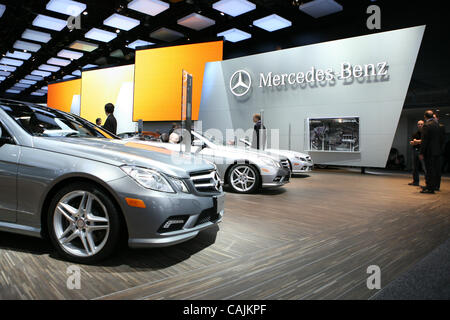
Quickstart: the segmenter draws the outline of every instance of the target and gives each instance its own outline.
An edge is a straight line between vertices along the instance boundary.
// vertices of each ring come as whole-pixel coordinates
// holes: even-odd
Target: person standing
[[[439,132],[441,151],[441,155],[439,160],[440,162],[438,173],[438,178],[436,187],[436,191],[440,191],[440,187],[442,174],[442,163],[444,162],[445,136],[445,126],[439,122],[439,115],[435,112],[433,116],[439,127]]]
[[[408,185],[419,186],[419,179],[420,181],[419,170],[421,166],[424,171],[425,169],[424,162],[420,160],[419,159],[420,148],[421,148],[422,137],[424,122],[422,119],[417,122],[417,126],[418,130],[413,134],[411,139],[410,144],[413,148],[412,163],[412,169],[413,181]]]
[[[101,118],[97,118],[96,120],[96,124],[97,126],[101,126],[102,122]]]
[[[425,122],[424,126],[419,157],[420,160],[425,160],[426,172],[426,186],[422,187],[421,193],[427,193],[434,194],[438,184],[440,161],[440,157],[442,152],[441,147],[440,129],[433,117],[433,111],[429,110],[424,113]]]
[[[115,108],[113,104],[111,103],[109,103],[105,105],[105,111],[107,118],[103,126],[104,129],[114,134],[118,133],[117,132],[117,121],[115,117],[114,116],[114,110]]]
[[[261,115],[259,114],[254,114],[253,117],[253,122],[255,123],[254,128],[253,140],[252,147],[258,149],[264,149],[265,141],[265,127],[262,123],[261,120]]]

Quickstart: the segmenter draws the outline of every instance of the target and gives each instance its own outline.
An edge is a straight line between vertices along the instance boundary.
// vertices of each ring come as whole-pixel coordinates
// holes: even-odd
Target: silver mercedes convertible
[[[172,245],[193,238],[202,230],[213,226],[222,220],[224,212],[224,196],[220,180],[213,164],[200,159],[179,158],[165,149],[145,146],[117,139],[111,134],[79,117],[45,107],[0,99],[0,230],[39,237],[49,237],[59,254],[66,259],[82,263],[93,263],[110,255],[115,249],[121,234],[126,234],[130,247],[148,247]]]
[[[180,136],[191,140],[190,152],[197,157],[201,157],[206,160],[213,162],[216,166],[223,183],[229,185],[235,193],[253,193],[258,191],[262,188],[274,188],[283,186],[289,182],[291,174],[288,159],[285,157],[267,153],[263,151],[246,149],[223,145],[220,141],[216,141],[214,137],[196,131],[192,131],[190,137],[184,129],[178,132]],[[163,142],[162,140],[153,141],[141,139],[137,136],[125,139],[145,145],[165,148],[172,151],[184,151],[185,145],[182,143]]]

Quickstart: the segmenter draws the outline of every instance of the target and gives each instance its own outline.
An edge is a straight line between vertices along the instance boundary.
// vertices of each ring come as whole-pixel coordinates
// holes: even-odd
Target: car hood
[[[35,148],[101,162],[117,166],[128,165],[133,165],[157,170],[169,175],[184,178],[188,178],[190,173],[194,172],[210,170],[214,170],[214,165],[207,161],[192,156],[182,155],[163,148],[159,148],[154,146],[147,146],[130,141],[118,140],[112,140],[92,138],[69,138],[63,137],[59,138],[34,137],[33,142],[34,149]]]
[[[306,158],[310,156],[307,154],[295,151],[287,150],[268,149],[264,150],[269,153],[279,155],[290,158],[293,157],[298,156],[306,159]]]

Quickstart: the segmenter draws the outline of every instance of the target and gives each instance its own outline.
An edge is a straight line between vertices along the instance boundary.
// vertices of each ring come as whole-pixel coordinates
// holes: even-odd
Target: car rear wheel
[[[65,259],[79,263],[94,263],[106,258],[111,254],[118,241],[120,233],[120,223],[119,214],[109,195],[96,186],[85,183],[77,183],[68,186],[60,190],[52,199],[48,214],[48,228],[51,241],[60,255]]]
[[[229,171],[228,177],[228,181],[233,191],[240,193],[252,193],[256,192],[259,188],[260,184],[260,176],[256,168],[250,165],[246,164],[235,164]]]

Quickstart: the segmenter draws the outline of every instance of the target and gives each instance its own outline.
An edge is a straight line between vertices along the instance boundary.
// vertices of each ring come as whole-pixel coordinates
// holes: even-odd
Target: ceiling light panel
[[[47,64],[43,64],[39,66],[38,69],[51,72],[56,72],[60,70],[60,67],[48,65]]]
[[[32,52],[36,52],[40,50],[41,49],[41,45],[24,41],[19,40],[15,42],[13,46],[14,49],[24,50]]]
[[[37,81],[31,80],[23,79],[19,81],[19,83],[24,84],[33,85],[37,83]]]
[[[0,71],[0,76],[5,76],[6,77],[10,75],[11,75],[11,73],[6,71]]]
[[[251,34],[235,28],[233,28],[228,30],[217,34],[217,36],[223,36],[227,41],[234,42],[234,43],[237,42],[251,38]]]
[[[96,28],[93,28],[85,34],[85,37],[91,39],[103,42],[109,42],[117,37],[117,34],[112,32],[107,31]]]
[[[72,75],[79,77],[81,77],[82,74],[80,70],[74,70],[76,71],[72,72]]]
[[[7,77],[1,76],[0,77],[0,81],[4,81],[6,78]]]
[[[204,16],[196,13],[192,13],[192,14],[178,20],[177,22],[178,24],[198,31],[206,28],[215,24],[214,20]]]
[[[44,80],[44,78],[40,76],[31,75],[27,75],[26,77],[25,75],[25,79],[30,80],[40,81]]]
[[[151,33],[149,37],[168,42],[171,42],[179,39],[185,37],[182,33],[163,27]]]
[[[146,46],[153,45],[154,45],[154,43],[142,40],[137,40],[127,45],[127,47],[132,49],[136,49],[136,47]]]
[[[0,71],[5,71],[14,72],[17,68],[18,67],[4,65],[0,65]]]
[[[31,84],[18,83],[14,85],[16,86],[14,87],[23,88],[27,88],[31,87]]]
[[[39,14],[34,20],[32,24],[34,26],[57,31],[61,31],[65,27],[67,26],[67,21],[60,19],[55,18],[48,16]]]
[[[72,62],[69,60],[57,58],[50,58],[47,62],[47,64],[55,65],[60,66],[66,66],[70,64]]]
[[[63,77],[63,80],[67,80],[75,78],[75,76],[71,75],[67,75]]]
[[[51,40],[51,35],[48,33],[41,32],[29,29],[26,29],[24,33],[22,34],[22,38],[24,39],[36,41],[36,42],[47,43]]]
[[[86,4],[75,1],[67,0],[50,0],[46,6],[46,9],[52,11],[71,16],[79,16],[86,8]]]
[[[20,51],[15,51],[13,52],[8,52],[6,53],[6,57],[17,59],[26,60],[28,60],[32,55],[29,53],[24,52]]]
[[[44,96],[47,94],[43,92],[32,92],[31,95],[36,96]]]
[[[18,67],[22,65],[23,63],[23,61],[21,60],[19,60],[8,58],[5,57],[5,58],[0,59],[0,64],[2,64],[14,66]]]
[[[123,30],[128,31],[136,27],[140,24],[139,20],[128,17],[115,13],[109,17],[105,20],[103,24],[111,27]]]
[[[275,14],[273,14],[266,17],[253,21],[253,25],[254,25],[265,30],[270,32],[278,30],[292,26],[292,22],[279,16]]]
[[[30,73],[33,75],[35,75],[45,77],[43,78],[50,76],[51,74],[51,72],[44,71],[40,70],[35,70]]]
[[[164,11],[168,9],[169,9],[170,5],[168,3],[157,0],[133,0],[128,4],[128,8],[148,15],[155,16]]]
[[[342,11],[343,10],[343,6],[333,0],[314,0],[309,2],[308,2],[299,6],[299,10],[315,18],[319,18],[328,15]]]
[[[43,86],[43,88],[42,86],[40,90],[42,90],[47,91],[48,89],[48,87],[47,86]]]
[[[235,17],[253,10],[256,9],[256,5],[253,3],[246,0],[222,0],[213,4],[213,9],[214,9],[227,14],[231,16]]]
[[[82,57],[83,55],[83,53],[81,53],[74,51],[63,49],[56,55],[59,57],[70,59],[72,59],[76,60]]]
[[[82,51],[91,52],[95,50],[99,47],[97,44],[89,43],[90,42],[80,41],[78,40],[74,42],[69,46],[72,49],[80,50]]]
[[[19,90],[12,89],[8,89],[7,91],[6,89],[6,93],[14,94],[18,94],[22,92]]]
[[[87,69],[94,68],[98,67],[98,65],[90,64],[88,64],[84,66],[83,65],[82,69]]]

